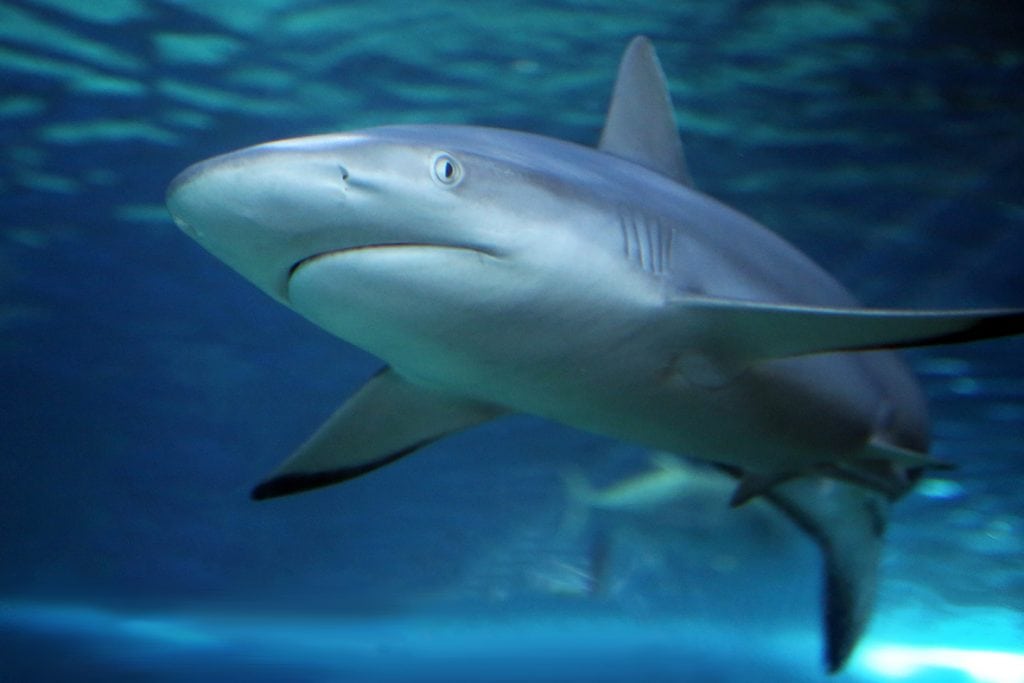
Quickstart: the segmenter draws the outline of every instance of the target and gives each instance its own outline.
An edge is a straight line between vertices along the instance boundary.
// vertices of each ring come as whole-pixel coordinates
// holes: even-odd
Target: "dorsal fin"
[[[652,43],[645,36],[637,36],[630,43],[621,60],[605,124],[598,147],[602,151],[630,160],[667,176],[689,187],[693,186],[685,161],[682,143],[675,124],[674,113],[665,78]]]

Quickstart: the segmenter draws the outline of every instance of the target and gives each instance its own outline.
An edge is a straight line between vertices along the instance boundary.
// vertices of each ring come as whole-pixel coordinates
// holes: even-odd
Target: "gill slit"
[[[642,270],[654,275],[663,275],[670,271],[673,237],[674,230],[664,228],[661,222],[621,205],[618,212],[619,224],[623,241],[623,253],[627,261],[634,263]]]

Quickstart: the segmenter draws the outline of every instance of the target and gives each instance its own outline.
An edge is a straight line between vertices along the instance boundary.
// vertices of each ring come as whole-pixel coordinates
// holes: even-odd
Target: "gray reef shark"
[[[185,169],[168,187],[167,204],[178,227],[273,298],[330,332],[386,361],[387,366],[337,410],[268,480],[254,488],[253,498],[264,499],[341,482],[388,464],[446,435],[515,411],[537,415],[581,429],[711,461],[739,479],[734,505],[763,494],[810,533],[824,550],[826,569],[826,663],[833,672],[845,662],[870,615],[878,552],[888,502],[904,494],[931,460],[925,401],[914,377],[891,349],[974,340],[1024,332],[1024,310],[933,311],[865,310],[837,280],[764,226],[693,188],[663,74],[650,41],[638,36],[625,51],[597,149],[526,133],[469,126],[403,125],[277,141],[218,156]],[[842,489],[824,485],[842,479]]]

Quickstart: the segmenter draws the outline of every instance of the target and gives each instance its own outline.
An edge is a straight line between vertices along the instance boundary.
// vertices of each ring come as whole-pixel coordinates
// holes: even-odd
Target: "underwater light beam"
[[[949,648],[917,647],[906,645],[886,644],[867,648],[863,656],[863,662],[866,667],[887,677],[907,678],[932,669],[950,670],[965,674],[978,683],[1024,683],[1024,654],[1001,651]]]

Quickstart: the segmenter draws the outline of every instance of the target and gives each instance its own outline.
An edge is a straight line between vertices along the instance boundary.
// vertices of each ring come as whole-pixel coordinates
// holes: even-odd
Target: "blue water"
[[[582,469],[593,482],[609,483],[648,464],[644,450],[524,417],[509,418],[448,439],[359,481],[257,505],[247,492],[379,366],[379,361],[315,329],[227,270],[177,231],[163,208],[164,187],[187,164],[238,147],[275,138],[398,122],[464,122],[522,129],[589,144],[597,138],[620,51],[636,32],[652,36],[668,74],[695,181],[702,189],[756,217],[810,253],[870,304],[914,307],[1024,305],[1024,15],[1010,3],[755,1],[422,2],[27,0],[0,3],[0,659],[0,680],[151,681],[821,681],[818,558],[807,539],[773,520],[702,504],[678,534],[621,531],[602,592],[588,589],[594,542],[565,532],[567,472]],[[958,466],[936,475],[894,509],[874,622],[840,680],[1024,682],[1024,340],[914,351],[909,357],[930,396],[937,457]]]

